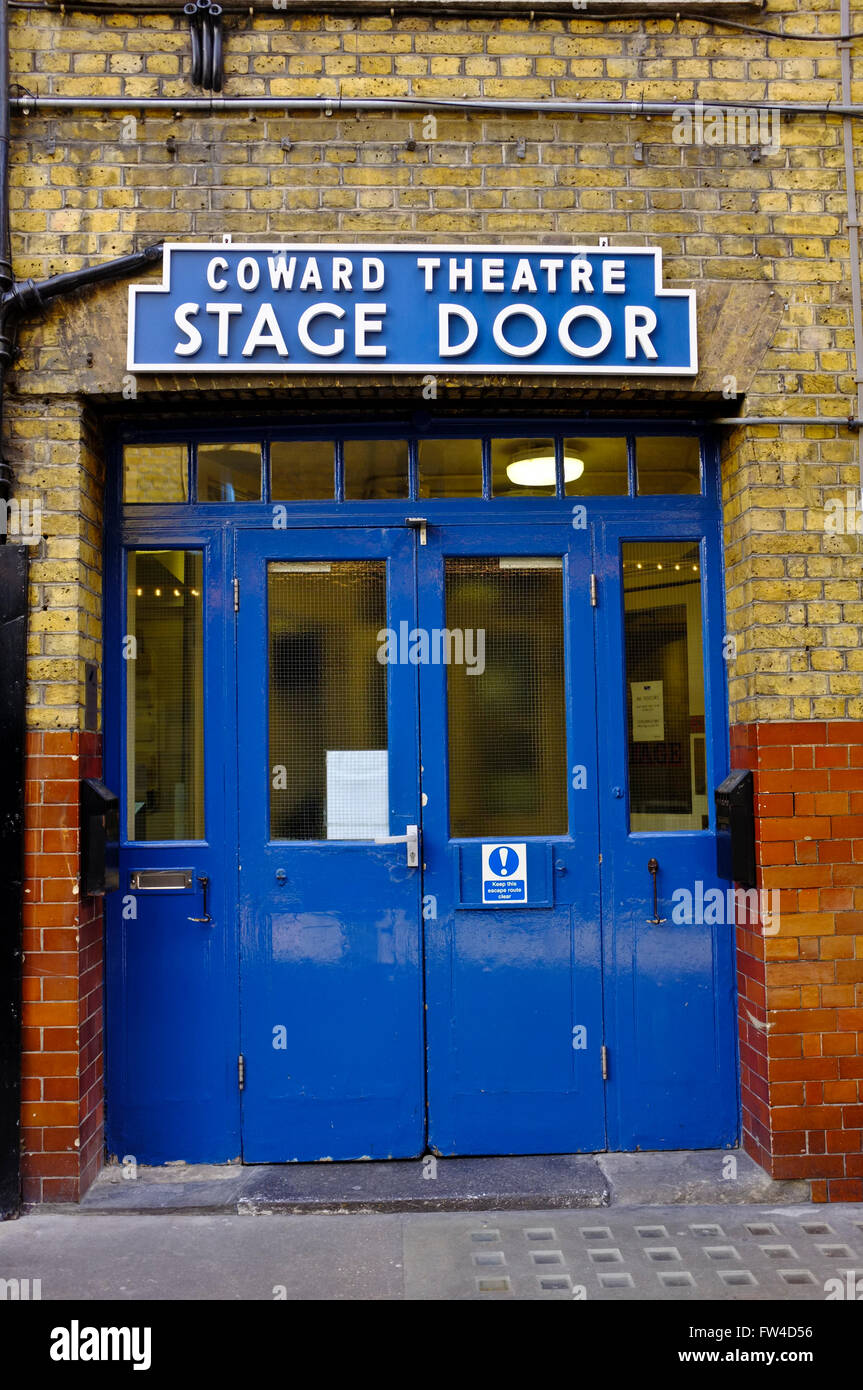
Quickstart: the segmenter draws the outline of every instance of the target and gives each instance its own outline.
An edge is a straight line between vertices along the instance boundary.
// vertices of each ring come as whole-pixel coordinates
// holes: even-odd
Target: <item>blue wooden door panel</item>
[[[241,599],[238,621],[238,708],[239,712],[241,1009],[246,1078],[243,1096],[244,1156],[247,1162],[400,1157],[419,1154],[424,1148],[423,1025],[420,926],[420,869],[406,866],[406,844],[271,839],[268,823],[270,782],[267,705],[269,646],[267,638],[267,571],[269,561],[384,560],[388,566],[387,627],[415,621],[414,539],[406,529],[353,529],[239,535],[237,562]],[[389,829],[394,837],[418,822],[419,770],[415,666],[389,665],[388,673]]]
[[[734,1145],[739,1138],[733,924],[700,922],[694,909],[700,882],[703,893],[730,886],[717,878],[712,791],[727,769],[727,738],[724,672],[722,668],[722,576],[717,525],[681,526],[656,513],[629,524],[603,525],[597,558],[600,586],[598,676],[605,697],[600,702],[600,813],[603,824],[603,893],[606,942],[606,1035],[610,1053],[608,1091],[609,1147],[616,1150],[709,1148]],[[620,543],[637,540],[691,540],[699,542],[705,664],[706,774],[711,827],[693,832],[636,833],[629,830],[626,685]],[[682,888],[693,893],[693,921],[674,921],[675,893]],[[657,860],[658,924],[654,920],[652,882],[647,863]]]
[[[233,718],[225,656],[231,633],[225,596],[230,590],[221,538],[192,532],[176,543],[139,537],[136,548],[203,550],[204,619],[203,668],[205,840],[137,843],[129,839],[124,814],[119,858],[121,890],[106,896],[107,1145],[109,1153],[134,1156],[138,1162],[158,1164],[174,1160],[217,1162],[240,1156],[240,1115],[236,1076],[238,1044],[236,897],[236,859],[230,848],[235,836],[234,805],[226,782],[225,753],[233,741]],[[127,806],[127,764],[119,735],[126,726],[126,675],[130,666],[122,657],[124,634],[129,631],[123,599],[108,610],[105,645],[114,658],[106,661],[106,707],[118,711],[106,743],[106,781],[120,793],[121,806]],[[189,891],[130,891],[130,874],[153,869],[191,869],[194,883]],[[113,554],[105,582],[108,593],[125,594],[125,555]],[[211,924],[189,921],[203,914],[198,875],[208,876]]]
[[[593,637],[589,593],[590,557],[586,535],[559,524],[542,526],[429,527],[427,545],[418,549],[421,624],[444,629],[444,566],[447,556],[563,557],[566,704],[558,713],[566,728],[568,767],[580,765],[579,790],[569,787],[569,834],[526,838],[513,823],[512,838],[527,845],[531,876],[544,906],[476,908],[477,882],[482,840],[449,835],[446,666],[425,665],[419,669],[423,741],[423,839],[427,992],[429,1143],[440,1154],[588,1151],[606,1146],[601,1066],[602,1004],[594,688],[592,678]]]

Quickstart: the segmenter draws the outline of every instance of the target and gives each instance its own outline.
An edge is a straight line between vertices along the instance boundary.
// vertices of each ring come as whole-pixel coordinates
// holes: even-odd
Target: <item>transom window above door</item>
[[[599,434],[546,433],[533,436],[498,433],[436,437],[376,437],[367,431],[336,438],[310,431],[308,437],[231,438],[229,431],[220,439],[126,444],[123,451],[123,501],[127,504],[233,505],[242,503],[351,502],[394,500],[668,496],[702,494],[704,483],[703,448],[699,435],[643,433]]]

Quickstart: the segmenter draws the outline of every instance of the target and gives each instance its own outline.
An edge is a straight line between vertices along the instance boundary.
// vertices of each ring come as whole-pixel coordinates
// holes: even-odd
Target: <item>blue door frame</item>
[[[547,846],[557,904],[506,930],[511,937],[553,927],[545,955],[560,959],[566,934],[575,966],[564,992],[532,963],[527,969],[459,891],[452,865],[473,847],[449,841],[446,824],[446,759],[428,757],[427,749],[445,749],[445,681],[441,668],[420,669],[427,860],[420,901],[433,894],[447,907],[438,918],[418,918],[415,942],[425,940],[430,1144],[442,1153],[705,1147],[735,1144],[739,1132],[732,930],[721,927],[650,925],[648,857],[660,861],[660,890],[716,876],[713,826],[699,833],[630,834],[626,796],[626,725],[620,547],[624,540],[696,540],[701,544],[709,791],[723,778],[728,762],[723,634],[723,577],[716,445],[706,438],[703,495],[668,498],[587,498],[588,527],[579,536],[572,522],[574,499],[490,499],[488,444],[483,501],[416,499],[416,447],[411,445],[411,501],[290,503],[290,528],[307,554],[330,532],[341,555],[377,529],[413,542],[417,600],[441,614],[441,554],[567,554],[567,639],[579,697],[567,701],[568,764],[587,767],[588,817],[582,790],[570,790],[570,834]],[[115,465],[107,505],[104,698],[106,780],[126,799],[123,562],[128,548],[189,548],[203,551],[205,595],[204,670],[207,755],[205,840],[185,843],[121,843],[121,890],[106,900],[108,1151],[150,1162],[338,1156],[322,1147],[279,1152],[266,1137],[272,1118],[243,1147],[243,1103],[252,1093],[252,1044],[241,1034],[240,971],[254,938],[238,852],[241,804],[253,825],[256,812],[235,753],[247,733],[258,757],[260,737],[237,724],[237,699],[253,660],[251,626],[240,667],[231,592],[240,555],[263,557],[274,531],[266,484],[261,503],[121,507]],[[210,877],[214,929],[191,923],[201,903],[194,893],[139,895],[129,917],[129,873],[151,867],[187,868]],[[557,1030],[587,1024],[589,1062],[566,1040],[560,1056],[530,1029],[532,987],[534,1010],[550,1010]],[[467,970],[486,951],[474,1012],[453,994],[453,962],[462,959]],[[426,1140],[414,1117],[376,1153],[420,1153]],[[550,433],[547,419],[495,428],[494,435]],[[459,438],[490,433],[487,419],[433,431]],[[233,428],[198,432],[203,438],[259,438],[266,429]],[[116,460],[121,442],[189,438],[189,431],[118,435]],[[421,549],[404,519],[422,509],[430,543]],[[605,432],[671,433],[669,425],[614,423]],[[343,434],[405,437],[410,431],[351,425]],[[590,572],[599,576],[599,605],[592,610],[583,594]],[[246,1093],[237,1088],[237,1058],[250,1052]],[[579,656],[592,620],[591,672]],[[555,432],[587,432],[584,422],[554,423]],[[264,1059],[273,1063],[272,1029],[286,1020],[273,1016]],[[394,834],[403,829],[407,799],[390,822]],[[603,860],[583,874],[595,840]],[[601,1081],[599,1045],[608,1048],[607,1080]],[[298,437],[332,436],[335,431],[302,429]],[[380,862],[399,859],[400,848],[384,848]],[[261,865],[279,853],[260,842]],[[530,1090],[528,1075],[553,1079]],[[559,1112],[548,1100],[549,1088],[562,1097]],[[338,454],[335,495],[343,488]]]

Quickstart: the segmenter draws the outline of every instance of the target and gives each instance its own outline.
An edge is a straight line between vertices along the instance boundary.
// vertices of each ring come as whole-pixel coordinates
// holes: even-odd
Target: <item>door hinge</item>
[[[240,601],[240,587],[238,578],[233,578],[233,605],[235,613],[239,611]]]
[[[607,1046],[603,1044],[601,1048],[601,1056],[602,1078],[604,1082],[608,1079],[608,1051]]]
[[[243,1092],[245,1088],[245,1058],[243,1054],[239,1054],[237,1062],[238,1082],[238,1089]]]
[[[590,578],[590,602],[592,607],[596,607],[598,603],[598,594],[597,577],[595,573],[591,573]]]

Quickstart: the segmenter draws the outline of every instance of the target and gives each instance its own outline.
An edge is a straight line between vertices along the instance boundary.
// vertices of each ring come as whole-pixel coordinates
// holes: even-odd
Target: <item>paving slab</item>
[[[275,1211],[298,1213],[317,1211],[415,1211],[513,1209],[602,1207],[609,1202],[609,1186],[594,1155],[558,1155],[533,1157],[422,1159],[404,1161],[233,1166],[216,1177],[195,1165],[185,1173],[174,1164],[168,1178],[165,1169],[138,1168],[135,1179],[125,1180],[120,1167],[107,1168],[88,1192],[77,1210],[109,1212],[220,1212]]]
[[[822,1206],[716,1205],[686,1207],[680,1205],[610,1209],[593,1216],[573,1212],[537,1213],[529,1218],[512,1213],[487,1213],[479,1219],[451,1213],[408,1223],[404,1233],[405,1297],[414,1300],[481,1301],[521,1300],[740,1302],[820,1300],[847,1297],[848,1284],[863,1273],[863,1205]]]
[[[76,1208],[52,1204],[42,1207],[60,1214],[70,1210],[101,1212],[174,1212],[192,1214],[204,1214],[212,1212],[236,1213],[243,1188],[250,1170],[238,1164],[214,1165],[170,1164],[158,1167],[138,1166],[136,1170],[113,1164],[105,1167]]]
[[[701,1151],[676,1151],[598,1154],[597,1160],[611,1188],[611,1204],[627,1206],[681,1203],[750,1203],[797,1204],[809,1202],[810,1184],[805,1181],[774,1181],[745,1151],[716,1149]]]
[[[403,1297],[402,1232],[398,1216],[370,1215],[359,1218],[311,1215],[305,1220],[263,1216],[164,1214],[80,1214],[76,1216],[30,1213],[15,1221],[0,1223],[0,1279],[29,1279],[28,1292],[33,1299],[33,1281],[38,1279],[40,1300],[180,1301],[241,1300],[385,1300]]]

